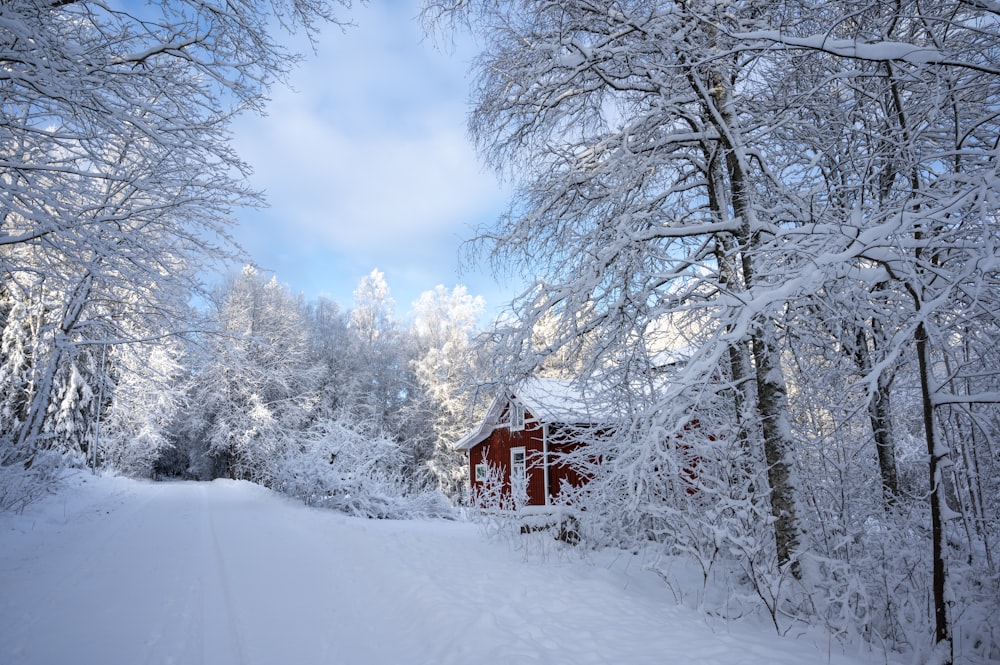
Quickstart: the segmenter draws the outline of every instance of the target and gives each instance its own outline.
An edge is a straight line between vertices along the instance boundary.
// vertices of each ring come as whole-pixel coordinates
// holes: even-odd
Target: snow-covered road
[[[677,605],[657,577],[624,560],[607,566],[552,554],[530,556],[484,537],[474,525],[439,521],[365,521],[304,507],[249,483],[140,483],[112,478],[81,480],[62,492],[28,508],[23,515],[0,514],[0,665],[115,665],[168,664],[243,665],[570,664],[762,664],[853,663],[802,641],[779,638],[765,627],[712,623]]]

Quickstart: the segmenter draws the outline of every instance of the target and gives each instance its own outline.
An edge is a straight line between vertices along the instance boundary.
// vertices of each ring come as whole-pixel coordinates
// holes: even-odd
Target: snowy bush
[[[503,471],[494,464],[487,464],[485,477],[473,487],[470,497],[469,519],[480,527],[488,538],[506,543],[511,549],[521,551],[525,556],[544,561],[554,554],[562,554],[580,542],[579,530],[580,526],[576,511],[567,505],[527,506],[528,496],[526,483],[515,476],[512,480],[512,489],[505,488]]]
[[[26,469],[21,463],[0,467],[0,511],[11,511],[20,512],[27,506],[57,489],[62,472],[68,467],[84,465],[82,456],[51,451],[42,451],[36,454],[30,467]]]
[[[302,442],[286,445],[283,456],[273,462],[274,488],[300,499],[309,505],[333,509],[357,517],[395,519],[419,516],[453,517],[454,510],[443,494],[435,490],[415,490],[399,471],[402,453],[398,444],[377,433],[339,421],[327,421],[318,426]]]
[[[516,507],[510,492],[506,491],[502,470],[493,464],[486,464],[486,475],[470,491],[470,517],[489,537],[513,537],[516,530],[515,526],[517,521],[514,514]],[[488,454],[488,450],[484,455],[484,460]]]

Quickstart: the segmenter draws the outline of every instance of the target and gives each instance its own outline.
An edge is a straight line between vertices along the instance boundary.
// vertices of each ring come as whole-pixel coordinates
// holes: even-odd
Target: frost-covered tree
[[[204,356],[192,375],[189,399],[193,406],[190,421],[181,423],[187,438],[201,442],[212,467],[201,472],[213,476],[220,475],[269,483],[283,447],[305,428],[315,398],[316,378],[315,365],[309,356],[308,331],[302,303],[274,278],[268,280],[251,267],[247,267],[221,290],[213,315],[213,330],[201,341]]]
[[[376,269],[361,279],[354,293],[355,303],[349,315],[349,352],[352,356],[351,367],[345,382],[345,415],[401,445],[403,477],[427,486],[430,480],[426,464],[433,450],[433,436],[432,423],[425,409],[412,361],[417,351],[412,333],[395,318],[395,301],[390,296],[384,274]]]
[[[445,514],[451,509],[436,488],[428,488],[424,443],[433,444],[431,423],[417,407],[421,402],[410,366],[413,347],[386,306],[388,289],[379,272],[361,282],[374,294],[360,311],[346,312],[326,298],[307,304],[273,279],[267,280],[250,266],[220,288],[208,324],[189,356],[184,409],[176,410],[171,432],[173,444],[158,461],[157,468],[174,474],[205,478],[228,476],[253,480],[311,503],[367,517],[398,517],[410,514]]]
[[[810,156],[796,161],[795,184],[810,192],[810,221],[786,233],[784,242],[815,243],[810,253],[830,292],[836,282],[841,308],[858,314],[838,344],[855,358],[867,396],[885,495],[892,499],[893,476],[888,380],[904,364],[917,396],[915,414],[929,469],[923,491],[928,494],[935,654],[945,662],[952,658],[952,638],[947,597],[948,559],[961,570],[961,557],[948,556],[948,518],[955,515],[944,469],[954,469],[957,448],[942,444],[953,408],[975,403],[988,412],[999,409],[993,386],[1000,376],[1000,367],[983,347],[972,353],[973,372],[956,371],[948,358],[959,349],[972,350],[966,339],[973,327],[989,337],[995,315],[997,226],[996,105],[1000,70],[996,68],[997,34],[984,26],[996,21],[989,11],[960,3],[901,3],[894,6],[852,7],[850,22],[817,10],[795,33],[768,34],[786,49],[809,52],[810,72],[788,78],[811,123],[821,118],[825,133],[775,136],[790,149]],[[973,561],[983,544],[969,542],[968,554]],[[973,374],[982,392],[966,393]]]
[[[143,478],[153,477],[159,470],[156,465],[175,447],[170,428],[178,415],[187,406],[184,391],[183,345],[175,339],[170,342],[149,345],[137,344],[124,344],[112,347],[106,360],[115,378],[114,383],[103,401],[107,403],[99,422],[99,439],[94,442],[98,463],[126,475]]]
[[[203,267],[235,253],[226,235],[232,208],[258,202],[243,180],[246,168],[229,146],[229,122],[236,112],[260,109],[269,87],[287,73],[296,59],[270,33],[274,24],[311,33],[318,20],[332,19],[333,2],[322,0],[263,0],[233,4],[206,0],[160,0],[129,9],[93,1],[26,0],[0,5],[0,59],[5,73],[0,89],[0,277],[3,292],[46,312],[32,342],[30,394],[4,395],[5,402],[23,402],[22,414],[4,424],[5,460],[30,463],[38,449],[53,444],[51,414],[60,412],[75,383],[71,366],[77,362],[77,378],[87,381],[76,358],[94,354],[83,347],[182,328],[188,300]]]
[[[349,326],[355,346],[352,350],[358,365],[350,379],[352,383],[353,402],[350,408],[360,418],[371,421],[382,427],[390,426],[391,417],[406,396],[403,378],[407,368],[404,348],[402,343],[403,333],[395,316],[395,302],[390,296],[384,274],[376,269],[361,279],[354,293],[355,301],[349,316]]]
[[[791,448],[785,384],[774,338],[784,303],[768,294],[777,281],[767,243],[777,226],[797,212],[797,203],[757,158],[752,143],[771,113],[758,93],[764,84],[759,53],[731,33],[744,29],[755,12],[752,6],[722,6],[715,3],[608,3],[574,2],[540,7],[526,2],[495,3],[464,3],[458,7],[480,31],[487,47],[480,62],[472,132],[489,162],[517,176],[520,192],[502,229],[487,236],[497,260],[518,262],[544,275],[518,300],[516,324],[504,331],[506,356],[524,361],[513,373],[525,373],[539,364],[530,339],[539,323],[560,322],[545,353],[586,342],[589,349],[579,366],[584,376],[600,374],[603,385],[619,386],[629,402],[649,374],[652,349],[644,331],[663,317],[684,309],[703,322],[703,337],[681,386],[701,385],[725,364],[732,392],[740,394],[739,439],[759,439],[766,466],[778,564],[794,567],[799,531],[789,469]],[[629,405],[637,413],[657,413],[652,432],[680,428],[689,417],[693,391],[678,388],[680,394]],[[632,467],[644,473],[656,468],[653,462]]]
[[[350,338],[348,313],[336,302],[323,296],[307,304],[306,317],[308,327],[309,355],[317,364],[318,384],[316,417],[335,418],[342,412],[349,400],[346,395],[346,388],[350,383],[349,378],[357,361],[351,351],[353,347]]]
[[[413,305],[414,318],[412,330],[418,350],[413,364],[423,397],[428,403],[425,417],[432,422],[435,437],[433,453],[428,463],[440,488],[450,497],[457,500],[461,497],[468,483],[465,454],[454,449],[454,443],[466,433],[475,415],[476,357],[472,342],[485,302],[482,298],[470,295],[465,287],[458,285],[450,291],[443,286],[424,292]]]
[[[0,416],[5,424],[0,434],[3,456],[0,460],[6,463],[14,453],[14,439],[25,421],[36,390],[33,379],[32,370],[40,345],[39,327],[43,319],[43,305],[40,301],[28,302],[0,284],[0,324],[3,330],[0,339],[0,356],[4,360],[0,365]]]

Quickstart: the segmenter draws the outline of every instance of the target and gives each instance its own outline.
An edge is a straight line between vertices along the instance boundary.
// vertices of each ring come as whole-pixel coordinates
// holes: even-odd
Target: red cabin
[[[509,496],[512,481],[526,484],[527,506],[552,505],[564,485],[580,486],[587,480],[575,469],[564,462],[564,455],[584,445],[583,433],[591,435],[608,429],[607,419],[592,410],[582,395],[574,390],[569,380],[536,378],[526,382],[515,391],[509,391],[494,400],[478,428],[457,442],[455,448],[469,451],[469,469],[472,489],[481,491],[491,468],[498,472],[503,493]]]

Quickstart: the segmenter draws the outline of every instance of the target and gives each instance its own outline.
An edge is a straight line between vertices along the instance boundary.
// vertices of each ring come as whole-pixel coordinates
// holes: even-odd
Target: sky
[[[357,4],[343,15],[356,25],[343,29],[329,25],[319,37],[315,55],[306,46],[305,59],[291,76],[291,86],[273,89],[266,117],[244,115],[235,125],[235,148],[254,170],[250,185],[266,194],[268,209],[240,211],[235,236],[261,268],[273,272],[281,282],[310,299],[324,294],[350,308],[359,279],[377,269],[384,273],[399,316],[404,317],[419,294],[440,284],[450,288],[460,283],[487,300],[487,313],[493,312],[514,294],[513,284],[495,281],[487,267],[463,263],[461,248],[479,226],[495,222],[509,198],[494,174],[478,161],[467,132],[471,77],[468,69],[475,50],[469,42],[444,51],[424,35],[418,19],[419,0],[382,0],[366,6]]]

